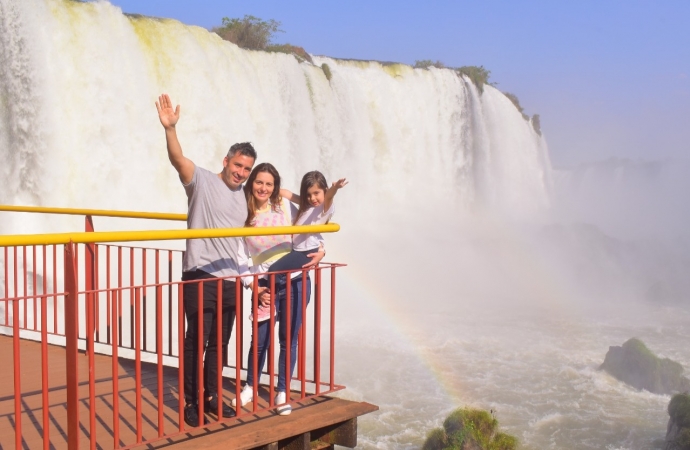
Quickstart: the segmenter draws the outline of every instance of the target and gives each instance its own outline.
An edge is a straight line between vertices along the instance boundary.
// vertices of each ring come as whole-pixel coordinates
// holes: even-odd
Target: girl
[[[348,181],[342,178],[332,184],[330,189],[323,174],[318,171],[312,171],[304,174],[300,187],[300,194],[296,195],[285,189],[280,190],[281,196],[299,205],[294,221],[294,225],[315,225],[328,223],[334,212],[334,205],[333,200],[338,190],[347,185]],[[311,267],[315,265],[311,258],[322,249],[325,255],[324,240],[320,233],[293,235],[293,251],[288,255],[275,262],[268,270],[272,272],[298,269]],[[285,278],[281,277],[283,283]]]

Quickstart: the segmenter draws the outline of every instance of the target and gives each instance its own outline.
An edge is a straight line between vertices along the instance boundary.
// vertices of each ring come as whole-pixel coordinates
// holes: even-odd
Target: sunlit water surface
[[[380,411],[360,419],[360,448],[420,448],[429,429],[440,425],[447,414],[457,406],[469,406],[494,410],[503,430],[519,438],[525,449],[636,449],[659,448],[665,435],[668,416],[666,409],[671,396],[640,392],[623,384],[598,369],[610,345],[620,345],[632,336],[639,337],[656,352],[690,366],[686,344],[690,341],[690,313],[674,308],[650,308],[632,313],[621,309],[564,314],[556,310],[528,310],[513,306],[505,309],[484,308],[461,311],[409,311],[419,326],[415,331],[400,329],[381,320],[366,320],[358,325],[341,319],[338,371],[348,388],[343,397],[369,401],[380,406]],[[372,311],[360,304],[363,316]]]
[[[338,284],[337,376],[347,387],[342,397],[378,404],[380,410],[359,419],[359,447],[365,449],[420,448],[428,431],[441,425],[448,413],[458,407],[475,407],[494,411],[502,430],[519,438],[523,449],[639,449],[662,448],[667,426],[669,396],[637,391],[598,369],[610,346],[621,345],[633,336],[642,339],[658,356],[671,358],[690,368],[690,310],[685,303],[665,304],[619,296],[585,297],[548,277],[542,268],[531,274],[510,257],[526,259],[510,245],[511,238],[484,240],[475,245],[446,243],[445,248],[437,246],[434,238],[424,239],[418,249],[400,228],[394,238],[363,240],[359,255],[343,253],[350,266],[344,269]]]

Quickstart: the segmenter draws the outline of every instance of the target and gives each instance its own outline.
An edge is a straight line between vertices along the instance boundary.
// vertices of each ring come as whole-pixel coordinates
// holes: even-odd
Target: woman
[[[245,185],[245,193],[249,210],[246,226],[292,226],[293,207],[280,196],[280,176],[274,166],[269,163],[263,163],[256,166],[251,173]],[[279,405],[277,412],[281,415],[289,415],[292,407],[286,404],[286,394],[296,361],[298,335],[302,322],[303,282],[301,272],[296,272],[290,282],[290,373],[286,375],[287,331],[287,302],[285,285],[278,288],[279,284],[276,276],[274,287],[278,289],[274,296],[276,313],[279,324],[279,341],[280,345],[278,386],[274,404]],[[253,337],[248,356],[247,381],[241,393],[239,402],[242,406],[254,399],[254,379],[262,373],[270,341],[270,305],[257,309],[258,333]],[[274,263],[290,253],[292,246],[291,235],[259,236],[245,238],[249,255],[252,259],[251,273],[264,273]],[[308,305],[310,297],[311,284],[307,274],[305,299]],[[269,287],[269,279],[264,275],[259,278],[259,287]],[[323,252],[318,252],[311,263],[316,264],[323,256]],[[268,293],[263,293],[260,298],[264,304],[270,299]],[[257,367],[254,367],[254,343],[256,341]],[[232,403],[235,407],[238,402],[235,398]]]

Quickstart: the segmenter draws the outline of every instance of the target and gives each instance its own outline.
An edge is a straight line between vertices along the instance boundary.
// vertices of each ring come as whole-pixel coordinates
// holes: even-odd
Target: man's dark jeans
[[[226,360],[229,341],[235,317],[236,293],[236,281],[221,280],[205,272],[198,270],[183,273],[182,281],[203,280],[203,303],[202,320],[203,324],[204,374],[204,398],[218,394],[217,378],[218,374],[218,350],[217,341],[218,319],[217,303],[218,283],[222,283],[222,312],[221,325],[222,335],[221,339],[222,363]],[[200,283],[188,283],[183,286],[183,300],[184,312],[187,324],[184,340],[184,396],[187,404],[198,404],[197,364],[199,360],[198,347],[198,334],[199,330],[198,313],[198,287]]]

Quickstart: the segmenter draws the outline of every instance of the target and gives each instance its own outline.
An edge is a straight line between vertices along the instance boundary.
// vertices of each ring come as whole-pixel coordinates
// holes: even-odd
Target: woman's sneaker
[[[253,399],[253,388],[246,384],[240,394],[240,406],[242,406],[252,401]],[[232,406],[237,406],[237,400],[236,398],[231,401]]]
[[[270,306],[266,306],[266,307],[259,305],[257,308],[257,320],[258,322],[262,322],[270,319]],[[253,321],[253,316],[251,313],[248,320]]]
[[[285,404],[287,400],[286,397],[286,393],[282,391],[279,391],[275,398],[275,405],[277,406],[276,411],[279,415],[284,416],[289,415],[292,409],[291,405]]]

